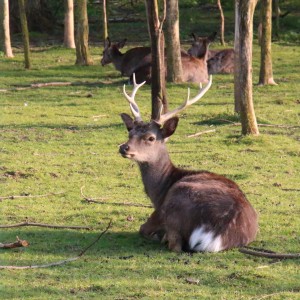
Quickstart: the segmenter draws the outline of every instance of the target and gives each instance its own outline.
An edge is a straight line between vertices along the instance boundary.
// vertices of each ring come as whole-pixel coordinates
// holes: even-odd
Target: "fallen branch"
[[[208,130],[200,132],[190,135],[188,135],[188,138],[195,137],[205,134],[213,132],[216,132],[216,130],[214,129],[210,130]]]
[[[300,253],[277,253],[269,250],[253,248],[249,247],[243,247],[238,250],[242,253],[260,257],[262,257],[274,259],[295,259],[300,258]]]
[[[28,84],[30,85],[17,86],[13,88],[9,89],[0,89],[0,92],[19,91],[31,89],[47,87],[60,86],[98,86],[96,85],[106,84],[106,82],[98,81],[100,82],[54,82],[40,83]]]
[[[0,201],[8,199],[15,200],[13,199],[24,198],[37,198],[48,197],[48,196],[64,194],[66,192],[59,192],[57,193],[50,193],[42,195],[16,195],[6,196],[2,196],[0,197]]]
[[[260,127],[268,127],[285,128],[300,128],[300,126],[296,125],[290,125],[274,124],[264,124],[258,123],[260,124],[256,124]],[[233,122],[229,120],[223,119],[218,119],[215,121],[220,121],[224,122],[229,123],[233,126],[241,126],[241,123],[237,122]]]
[[[51,228],[60,229],[64,228],[65,229],[74,229],[78,230],[82,229],[86,230],[90,230],[92,228],[85,226],[71,226],[59,225],[45,224],[41,223],[27,222],[28,221],[20,223],[8,225],[0,225],[0,228],[10,228],[26,226],[33,226]]]
[[[17,237],[17,241],[10,243],[0,243],[0,248],[3,249],[8,249],[22,247],[26,247],[30,244],[29,243],[28,241],[19,239],[19,237]]]
[[[29,269],[44,268],[56,266],[60,266],[73,261],[77,260],[83,256],[86,252],[89,249],[100,240],[101,237],[107,232],[111,225],[112,221],[110,221],[108,225],[104,231],[99,235],[95,241],[94,241],[89,245],[75,257],[73,257],[60,261],[50,263],[46,264],[37,265],[17,266],[0,266],[0,269]]]
[[[151,205],[147,205],[139,203],[125,202],[107,202],[102,200],[106,199],[108,198],[91,198],[84,195],[83,192],[84,186],[82,186],[81,189],[81,195],[86,202],[91,203],[102,204],[115,205],[119,206],[121,205],[125,206],[140,207],[149,208],[153,208],[153,206]],[[99,200],[101,201],[98,201]]]

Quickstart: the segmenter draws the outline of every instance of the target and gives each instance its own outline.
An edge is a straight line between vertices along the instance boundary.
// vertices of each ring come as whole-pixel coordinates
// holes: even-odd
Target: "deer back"
[[[208,71],[209,74],[230,74],[234,73],[234,50],[232,49],[225,49],[219,51],[212,57],[207,61]]]

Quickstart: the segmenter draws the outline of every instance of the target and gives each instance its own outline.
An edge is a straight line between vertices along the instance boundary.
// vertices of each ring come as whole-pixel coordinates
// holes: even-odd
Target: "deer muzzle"
[[[128,152],[129,150],[130,149],[128,144],[126,143],[122,144],[121,144],[119,148],[119,152],[122,156],[126,158],[130,156]]]

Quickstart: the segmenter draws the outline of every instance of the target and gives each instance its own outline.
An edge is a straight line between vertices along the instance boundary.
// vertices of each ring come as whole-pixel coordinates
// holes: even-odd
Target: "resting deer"
[[[210,42],[208,39],[207,42],[202,45],[202,49],[201,53],[197,57],[193,56],[186,52],[182,50],[181,52],[182,74],[182,82],[204,83],[208,83],[208,69],[207,64],[208,54],[208,50]],[[145,81],[147,83],[151,83],[151,75],[152,67],[150,63],[136,69],[135,73],[136,77],[138,83]],[[165,70],[165,76],[167,76],[167,70]],[[165,66],[167,62],[165,58]],[[131,80],[132,82],[132,77]]]
[[[152,201],[155,210],[144,225],[140,227],[141,235],[150,238],[157,234],[163,234],[163,241],[167,242],[170,250],[177,252],[184,250],[191,251],[201,251],[216,252],[246,245],[254,240],[258,229],[257,214],[236,183],[223,176],[206,171],[194,171],[181,169],[174,166],[170,159],[165,143],[168,138],[175,132],[179,119],[176,115],[187,107],[198,101],[208,90],[212,83],[212,77],[203,89],[200,83],[200,91],[194,98],[190,99],[188,91],[188,96],[181,106],[174,110],[164,114],[160,113],[157,119],[146,123],[142,121],[141,114],[135,99],[136,92],[145,83],[137,84],[133,76],[134,87],[131,95],[126,94],[125,84],[122,90],[129,104],[134,120],[128,114],[122,113],[121,117],[129,133],[129,140],[120,146],[119,151],[122,156],[138,163],[146,193]]]
[[[234,73],[234,49],[230,49],[216,50],[209,50],[207,55],[208,61],[207,59],[208,74],[229,74]],[[194,41],[191,47],[188,52],[191,56],[198,57],[202,55],[207,43],[208,42],[212,42],[215,38],[216,32],[208,37],[199,37],[193,33],[192,34]]]
[[[151,51],[150,47],[136,47],[131,49],[124,53],[121,53],[119,49],[123,48],[127,40],[126,38],[120,42],[112,44],[108,36],[105,42],[103,54],[103,58],[101,60],[102,67],[108,64],[113,63],[116,69],[121,72],[122,75],[126,76],[130,76],[139,68],[150,63],[151,63]]]

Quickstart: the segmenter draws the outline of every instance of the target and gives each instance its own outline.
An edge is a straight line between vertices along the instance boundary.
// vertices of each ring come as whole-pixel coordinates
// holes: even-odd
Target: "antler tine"
[[[142,120],[139,108],[134,99],[137,91],[141,86],[145,84],[146,81],[143,82],[139,84],[136,83],[135,73],[133,73],[133,81],[134,87],[131,96],[129,96],[126,92],[126,86],[124,83],[123,89],[123,93],[125,97],[129,103],[131,111],[136,121],[140,121]]]
[[[169,119],[171,118],[183,110],[187,107],[193,104],[202,98],[207,91],[208,91],[211,86],[212,82],[212,75],[210,75],[209,80],[209,81],[205,87],[203,89],[202,86],[201,82],[200,84],[200,90],[199,92],[194,98],[190,99],[190,90],[188,87],[188,94],[187,98],[179,107],[172,111],[171,111],[159,116],[158,120],[156,120],[157,123],[161,125]]]

